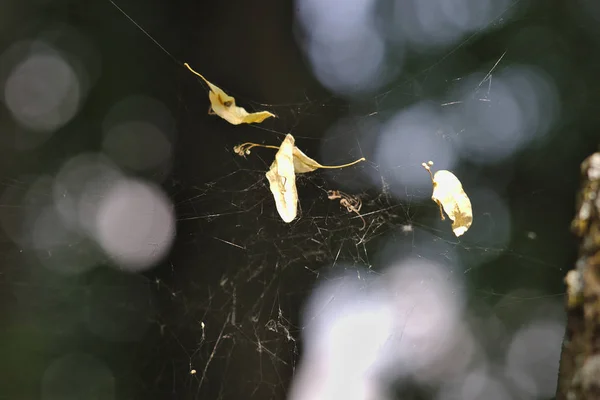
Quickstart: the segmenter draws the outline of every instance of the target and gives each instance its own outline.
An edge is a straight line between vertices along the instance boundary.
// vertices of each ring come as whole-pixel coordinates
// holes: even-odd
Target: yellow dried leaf
[[[329,166],[322,165],[304,154],[301,150],[294,146],[293,152],[294,160],[294,168],[296,173],[305,173],[314,171],[319,168],[326,169],[334,169],[347,167],[358,163],[366,160],[364,157],[349,163],[341,165]]]
[[[311,172],[319,168],[328,168],[323,166],[314,160],[304,154],[301,150],[294,146],[294,153],[293,151],[294,159],[294,168],[296,173],[304,173]]]
[[[210,82],[200,74],[192,69],[187,62],[183,64],[193,73],[202,79],[210,87],[209,98],[211,105],[208,112],[211,115],[215,114],[219,116],[234,125],[238,125],[244,123],[259,123],[270,117],[275,117],[275,115],[267,111],[263,111],[252,113],[248,113],[244,108],[236,106],[234,97],[229,96],[221,89]]]
[[[298,198],[295,179],[293,155],[294,143],[295,141],[292,135],[288,134],[282,143],[269,170],[266,174],[266,176],[270,184],[270,188],[275,200],[277,210],[283,221],[289,223],[296,218]]]
[[[295,173],[305,173],[314,171],[319,168],[328,169],[334,169],[348,167],[366,160],[364,157],[350,163],[344,164],[343,165],[329,166],[322,165],[308,156],[295,146],[293,148],[293,161]],[[265,145],[253,143],[244,143],[234,147],[234,152],[242,156],[250,154],[250,149],[254,147],[261,147],[278,149],[278,146]],[[287,136],[294,138],[289,133]]]
[[[444,220],[444,210],[453,222],[452,227],[454,233],[457,237],[462,235],[468,230],[472,223],[472,208],[470,200],[464,191],[461,183],[457,177],[449,171],[445,170],[439,170],[433,175],[430,168],[434,162],[430,161],[426,163],[421,164],[429,173],[431,177],[433,185],[433,189],[432,200],[437,203],[440,209],[441,220]]]

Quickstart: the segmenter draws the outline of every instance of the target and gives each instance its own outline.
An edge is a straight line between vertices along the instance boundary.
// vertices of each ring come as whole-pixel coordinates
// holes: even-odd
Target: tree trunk
[[[578,196],[576,216],[572,224],[572,230],[580,239],[579,255],[574,269],[568,272],[565,281],[567,288],[567,324],[560,362],[556,400],[583,400],[600,399],[600,153],[594,153],[581,164],[583,183]]]

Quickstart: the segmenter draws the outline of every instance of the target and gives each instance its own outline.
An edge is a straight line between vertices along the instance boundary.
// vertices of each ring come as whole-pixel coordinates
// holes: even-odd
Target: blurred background
[[[591,1],[463,0],[442,1],[392,0],[266,0],[262,1],[122,0],[4,0],[0,26],[0,399],[490,399],[550,399],[554,396],[564,324],[562,279],[575,262],[576,244],[568,228],[574,212],[580,162],[599,147],[600,6]],[[299,217],[288,225],[280,220],[265,175],[277,151],[257,148],[244,158],[234,153],[233,146],[247,141],[276,146],[291,132],[301,150],[324,165],[345,164],[364,156],[368,161],[343,169],[320,170],[298,176]],[[456,173],[472,202],[474,221],[468,232],[457,239],[431,199],[431,181],[421,162]],[[278,116],[261,124],[234,126],[208,112],[207,86],[182,66],[185,61],[250,111],[268,110]],[[358,216],[328,196],[328,190],[339,190],[363,203]]]

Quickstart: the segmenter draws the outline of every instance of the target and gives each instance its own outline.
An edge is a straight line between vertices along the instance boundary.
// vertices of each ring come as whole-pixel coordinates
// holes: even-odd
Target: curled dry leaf
[[[292,135],[288,134],[282,143],[269,170],[266,174],[266,176],[270,184],[270,188],[275,200],[277,210],[283,221],[289,223],[294,220],[297,214],[297,207],[298,199],[295,178],[293,155],[294,143],[295,141]]]
[[[254,143],[244,143],[242,144],[236,145],[233,149],[235,153],[243,157],[250,154],[251,152],[250,150],[254,147],[259,147],[275,149],[279,149],[281,147],[279,146],[266,145]]]
[[[321,164],[309,157],[294,145],[293,148],[293,161],[295,173],[305,173],[314,171],[320,168],[327,169],[334,169],[347,167],[366,160],[364,157],[347,164],[331,166],[326,166]],[[270,145],[266,145],[254,143],[243,143],[234,147],[234,152],[239,155],[244,157],[250,154],[250,150],[254,147],[260,147],[278,149],[279,147]],[[286,137],[292,137],[292,141],[295,138],[289,133]]]
[[[461,183],[457,177],[449,171],[445,170],[439,170],[433,175],[430,168],[434,163],[430,161],[426,163],[421,164],[429,173],[431,177],[433,185],[433,189],[432,200],[436,202],[440,209],[441,220],[444,220],[444,210],[453,222],[452,227],[454,233],[457,237],[462,235],[468,230],[472,223],[472,208],[470,200],[464,191]]]
[[[366,222],[364,218],[360,213],[362,205],[362,201],[358,196],[350,195],[338,190],[327,190],[328,199],[332,200],[339,199],[340,201],[340,205],[345,207],[348,212],[353,212],[357,214],[361,219],[363,223],[361,230],[363,230],[366,226]]]
[[[357,160],[353,162],[347,164],[334,166],[325,166],[320,164],[306,155],[299,149],[296,147],[294,147],[294,166],[296,173],[305,173],[314,171],[320,168],[328,169],[337,168],[341,168],[353,165],[366,160],[364,157]]]
[[[200,74],[192,69],[187,62],[183,64],[193,73],[202,79],[210,88],[209,94],[209,98],[211,105],[208,112],[211,115],[215,114],[219,116],[234,125],[238,125],[244,123],[259,123],[270,117],[275,117],[275,115],[267,111],[263,111],[252,113],[248,113],[244,108],[236,106],[235,98],[228,95],[221,89],[210,82]]]

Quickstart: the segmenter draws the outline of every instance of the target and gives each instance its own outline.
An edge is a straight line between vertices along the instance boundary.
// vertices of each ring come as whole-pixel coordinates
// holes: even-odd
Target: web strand
[[[153,42],[166,54],[174,61],[179,65],[183,66],[183,63],[181,62],[168,51],[151,35],[139,24],[132,18],[119,6],[112,0],[107,0],[120,12],[130,21],[142,32]]]

